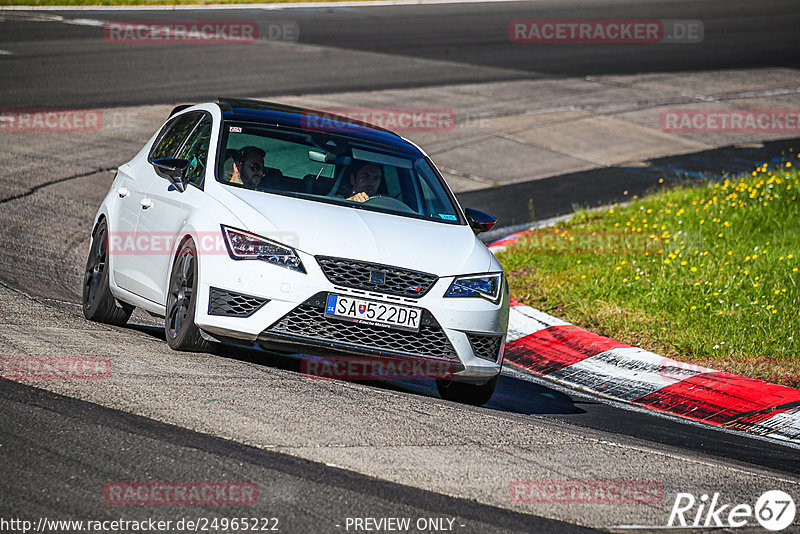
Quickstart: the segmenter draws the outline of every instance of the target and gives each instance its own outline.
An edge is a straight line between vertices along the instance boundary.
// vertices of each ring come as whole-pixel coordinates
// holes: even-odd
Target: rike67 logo
[[[796,510],[794,501],[790,495],[780,490],[770,490],[761,495],[756,501],[754,506],[745,503],[739,504],[725,503],[719,492],[712,495],[702,494],[698,500],[692,493],[678,493],[668,520],[667,527],[742,527],[749,524],[753,524],[753,519],[764,528],[771,531],[780,531],[791,525],[795,518]]]

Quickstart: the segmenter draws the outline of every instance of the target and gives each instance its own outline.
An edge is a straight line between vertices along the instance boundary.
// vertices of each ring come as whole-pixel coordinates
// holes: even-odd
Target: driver
[[[350,175],[350,183],[352,187],[351,196],[347,197],[347,200],[358,202],[364,202],[370,199],[370,197],[377,195],[383,179],[383,170],[381,165],[369,162],[362,162],[355,164]]]
[[[266,154],[264,150],[254,146],[246,146],[235,152],[233,160],[233,173],[230,179],[230,183],[240,184],[252,189],[257,189],[264,176],[265,171],[264,158]]]

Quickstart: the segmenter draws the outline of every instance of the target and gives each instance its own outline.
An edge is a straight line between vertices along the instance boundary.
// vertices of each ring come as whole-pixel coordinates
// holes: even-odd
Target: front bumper
[[[336,286],[328,280],[313,257],[299,252],[308,273],[300,273],[257,260],[237,261],[221,255],[203,257],[199,263],[199,290],[195,321],[201,329],[212,335],[255,341],[269,348],[324,355],[334,353],[430,360],[449,363],[456,378],[479,381],[494,377],[502,367],[503,347],[508,321],[508,292],[504,290],[504,300],[498,305],[479,298],[442,298],[454,277],[441,277],[423,297],[412,299]],[[323,313],[328,292],[397,304],[404,304],[425,309],[419,333],[326,318]]]

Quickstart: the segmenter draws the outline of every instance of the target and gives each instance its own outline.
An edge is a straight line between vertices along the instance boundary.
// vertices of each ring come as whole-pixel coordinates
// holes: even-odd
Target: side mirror
[[[468,222],[473,231],[476,235],[489,230],[493,227],[497,220],[495,217],[475,209],[470,208],[466,208],[464,212]]]
[[[163,158],[165,159],[157,159],[152,161],[156,173],[161,177],[169,180],[176,189],[181,192],[185,191],[186,185],[186,176],[190,166],[190,162],[185,159]]]

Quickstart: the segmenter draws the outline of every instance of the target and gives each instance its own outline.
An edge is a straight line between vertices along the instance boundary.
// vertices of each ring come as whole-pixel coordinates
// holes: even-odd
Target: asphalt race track
[[[176,353],[167,348],[159,321],[137,310],[126,328],[85,322],[80,309],[80,288],[93,215],[107,191],[115,168],[133,155],[154,131],[149,125],[134,131],[0,134],[0,229],[0,356],[108,357],[113,371],[106,380],[21,383],[0,379],[0,519],[163,520],[242,517],[276,518],[280,532],[356,532],[352,518],[443,519],[413,531],[516,532],[642,531],[666,525],[677,493],[718,494],[726,504],[753,503],[766,491],[778,489],[800,497],[799,447],[696,424],[624,406],[509,369],[505,371],[492,402],[478,409],[440,400],[432,383],[312,381],[300,373],[302,357],[239,347],[220,347],[207,354]],[[0,63],[0,109],[139,106],[147,124],[161,124],[164,105],[217,98],[221,94],[243,96],[322,94],[410,88],[466,83],[657,72],[800,67],[800,10],[794,1],[631,2],[574,0],[373,7],[180,11],[0,11]],[[692,49],[669,45],[522,48],[508,41],[508,22],[517,18],[675,18],[704,21],[705,40]],[[299,43],[260,43],[249,45],[113,45],[105,41],[99,20],[218,20],[290,21],[300,28]],[[118,481],[246,481],[258,486],[258,502],[249,506],[122,506],[109,503],[103,488]],[[510,489],[519,481],[560,481],[607,483],[638,481],[662,488],[661,498],[647,502],[535,502],[516,499]],[[581,183],[549,178],[560,196],[556,216],[587,192]],[[483,189],[468,195],[502,211],[502,199]],[[542,181],[515,185],[515,192],[542,194]],[[764,532],[754,520],[739,532]],[[781,150],[786,143],[777,141],[762,150]],[[597,175],[588,174],[583,183],[598,183]]]
[[[710,70],[772,66],[793,67],[800,65],[800,11],[791,0],[708,2],[646,0],[632,3],[616,0],[586,3],[550,1],[340,9],[316,8],[276,11],[239,9],[192,12],[183,11],[119,12],[39,12],[34,19],[23,12],[4,12],[0,48],[13,53],[1,58],[0,85],[3,89],[2,107],[95,107],[214,99],[220,95],[254,96],[366,90],[472,82],[604,74]],[[508,22],[518,19],[569,19],[578,7],[582,18],[628,18],[702,20],[705,30],[704,41],[690,48],[679,44],[656,44],[639,46],[560,44],[537,48],[509,42]],[[185,45],[111,44],[103,40],[102,24],[42,22],[43,18],[62,15],[65,20],[251,20],[263,25],[295,21],[299,27],[299,47],[277,43],[246,45],[205,45],[200,48]]]

